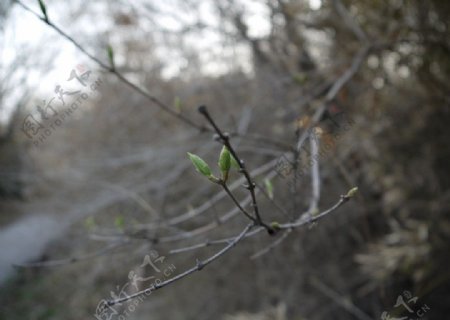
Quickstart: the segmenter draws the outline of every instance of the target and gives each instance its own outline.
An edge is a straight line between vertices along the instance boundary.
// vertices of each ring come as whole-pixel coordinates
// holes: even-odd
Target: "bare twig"
[[[222,181],[220,184],[239,209],[240,211],[252,221],[256,223],[258,223],[258,221],[247,212],[240,204],[240,202],[239,202],[228,188],[225,182]]]
[[[112,306],[116,304],[121,303],[146,294],[147,295],[154,291],[155,291],[173,283],[197,271],[201,270],[208,265],[219,258],[231,249],[240,241],[241,241],[254,225],[253,223],[246,226],[242,232],[230,242],[222,249],[216,253],[212,256],[202,261],[197,261],[197,265],[189,269],[180,274],[165,281],[160,283],[152,284],[152,286],[144,290],[138,292],[119,299],[113,300],[109,300],[107,303],[108,306]]]
[[[283,229],[295,228],[308,224],[315,222],[321,219],[327,215],[333,212],[348,201],[351,197],[347,195],[341,195],[340,200],[334,205],[328,209],[316,215],[312,216],[306,215],[308,216],[303,216],[296,221],[297,222],[291,223],[281,224],[278,228]]]
[[[362,29],[358,23],[356,22],[355,18],[352,17],[347,9],[344,5],[341,0],[332,0],[332,3],[334,7],[337,12],[341,17],[349,28],[355,35],[360,42],[366,43],[368,42],[368,38],[366,34]]]
[[[266,198],[275,208],[287,218],[289,218],[289,215],[287,211],[279,204],[272,198],[270,198],[270,197],[264,188],[259,184],[255,182],[255,184],[258,189]]]
[[[346,298],[339,293],[334,291],[329,287],[317,278],[312,276],[311,283],[313,286],[346,310],[350,313],[354,315],[357,319],[364,320],[370,320],[373,319],[366,314],[354,304],[352,303],[350,299]]]
[[[193,121],[185,116],[179,113],[157,98],[149,93],[144,89],[133,83],[120,73],[119,73],[115,67],[106,64],[90,53],[74,39],[48,19],[42,17],[20,1],[21,0],[13,0],[23,8],[37,17],[71,43],[89,58],[97,64],[97,65],[115,75],[119,80],[138,93],[165,112],[180,120],[186,124],[199,130],[202,132],[210,130],[203,126],[197,124]]]
[[[320,133],[317,131],[310,135],[311,157],[310,161],[312,161],[311,174],[312,194],[309,208],[308,212],[312,214],[317,211],[320,198],[320,184],[319,161],[319,145]]]
[[[230,238],[226,238],[215,240],[207,240],[201,243],[195,244],[190,246],[173,249],[169,251],[169,254],[175,254],[187,252],[201,248],[212,246],[216,245],[227,244],[234,240],[234,236]],[[248,232],[244,237],[245,238],[249,238],[259,233],[260,231],[265,230],[263,227],[256,227],[252,229],[254,230]]]
[[[284,231],[279,238],[272,242],[271,244],[257,252],[253,254],[250,258],[251,259],[256,259],[266,254],[279,245],[285,240],[292,231],[292,229],[288,229]]]
[[[351,198],[347,195],[342,195],[337,203],[331,207],[313,217],[309,215],[301,215],[297,222],[293,223],[280,224],[277,228],[283,230],[289,231],[288,234],[295,228],[301,227],[317,221],[323,218],[329,214],[337,210],[341,206],[345,203]],[[223,238],[225,239],[213,240],[208,240],[204,242],[189,246],[171,250],[170,253],[172,254],[185,252],[214,245],[222,244],[227,243],[233,240],[233,238]],[[263,230],[266,230],[262,227],[259,227],[248,233],[244,238],[249,238],[257,234]],[[281,236],[282,240],[277,239],[268,247],[274,247],[278,245],[277,241],[283,241],[286,236]],[[265,247],[262,251],[266,250]]]
[[[315,112],[309,125],[308,125],[300,136],[297,143],[297,150],[300,150],[302,147],[304,142],[308,136],[311,128],[315,126],[319,121],[326,110],[330,102],[334,100],[336,96],[339,92],[351,79],[356,73],[359,69],[362,63],[367,56],[370,51],[372,47],[368,45],[360,49],[353,59],[351,66],[336,80],[328,91],[322,104]]]
[[[34,268],[49,267],[53,267],[65,265],[73,263],[98,257],[107,253],[130,242],[126,239],[121,239],[123,240],[118,241],[96,251],[82,256],[73,257],[64,259],[57,260],[53,260],[37,262],[24,263],[20,264],[15,264],[14,267],[27,268]]]

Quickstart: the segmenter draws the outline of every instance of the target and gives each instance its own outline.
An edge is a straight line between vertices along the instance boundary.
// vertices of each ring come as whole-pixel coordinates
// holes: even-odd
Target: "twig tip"
[[[200,105],[198,108],[198,112],[202,114],[207,114],[208,110],[207,112],[207,107],[204,105]]]

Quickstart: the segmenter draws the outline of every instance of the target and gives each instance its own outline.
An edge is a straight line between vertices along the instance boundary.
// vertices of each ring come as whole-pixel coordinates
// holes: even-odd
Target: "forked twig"
[[[219,138],[223,145],[227,147],[231,154],[237,162],[240,168],[240,172],[244,175],[247,183],[245,186],[249,191],[252,199],[252,206],[254,211],[255,217],[250,217],[250,219],[254,221],[259,225],[263,226],[267,230],[270,235],[275,233],[274,229],[269,226],[263,222],[259,213],[259,209],[257,204],[255,190],[256,187],[245,165],[244,160],[240,159],[230,142],[229,134],[223,132],[218,126],[212,118],[208,111],[206,107],[202,105],[198,109],[199,113],[203,115],[211,125],[217,134]],[[249,216],[247,212],[240,210],[247,216]]]

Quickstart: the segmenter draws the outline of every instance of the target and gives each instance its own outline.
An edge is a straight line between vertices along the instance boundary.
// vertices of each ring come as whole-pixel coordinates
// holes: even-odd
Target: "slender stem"
[[[337,203],[317,215],[313,217],[309,216],[306,219],[304,214],[301,214],[299,219],[294,223],[281,224],[278,228],[281,230],[286,230],[288,234],[293,230],[319,220],[330,214],[335,211],[341,206],[347,202],[350,198],[346,196],[342,195]],[[223,238],[225,239],[210,240],[200,243],[185,247],[174,249],[170,251],[170,254],[174,254],[179,253],[186,252],[209,246],[222,244],[224,243],[228,243],[235,238]],[[245,238],[249,238],[257,234],[266,228],[259,227],[250,232],[245,235]],[[283,235],[271,244],[261,250],[260,252],[265,250],[268,247],[272,248],[278,244],[280,238],[284,238],[288,236],[283,233]]]
[[[279,245],[285,240],[292,231],[294,229],[288,229],[284,231],[279,238],[272,242],[271,244],[257,252],[253,254],[250,258],[251,260],[256,259],[266,254]]]
[[[176,118],[180,120],[186,124],[199,130],[202,132],[209,131],[209,129],[203,126],[197,124],[193,121],[185,116],[179,113],[174,110],[157,98],[148,93],[146,90],[131,82],[127,78],[117,71],[114,66],[110,66],[106,64],[96,57],[90,53],[83,47],[73,38],[66,33],[52,22],[44,17],[42,17],[20,1],[21,0],[13,0],[18,4],[27,11],[31,13],[37,17],[46,24],[57,32],[64,38],[70,42],[90,59],[102,68],[108,71],[116,76],[119,80],[144,97],[152,103],[161,109],[165,112]]]
[[[263,222],[259,213],[259,209],[257,204],[255,190],[255,184],[252,180],[243,160],[241,160],[232,146],[230,142],[229,135],[222,132],[221,130],[212,118],[207,110],[206,106],[200,106],[198,109],[199,113],[200,113],[204,116],[214,129],[222,142],[228,149],[237,162],[240,168],[240,172],[243,174],[246,179],[247,183],[246,187],[249,191],[252,199],[252,205],[257,223],[259,225],[264,226],[267,230],[269,234],[274,234],[274,230]]]
[[[43,261],[25,263],[21,264],[15,264],[14,267],[25,268],[34,268],[55,267],[75,263],[81,261],[90,259],[101,256],[112,251],[117,248],[125,245],[129,243],[129,239],[122,239],[118,241],[110,244],[109,245],[94,252],[89,253],[83,256],[76,256],[64,259]]]
[[[233,201],[235,204],[243,214],[247,216],[250,220],[256,223],[258,223],[258,221],[253,217],[242,207],[240,203],[235,197],[229,189],[224,181],[221,181],[220,184],[223,188],[225,191]]]
[[[319,144],[320,134],[313,129],[315,132],[310,135],[311,157],[312,164],[311,169],[311,180],[312,192],[310,204],[309,209],[309,214],[313,214],[316,212],[320,198],[320,184],[319,161]]]
[[[351,198],[345,195],[341,195],[340,200],[334,205],[328,209],[316,215],[303,218],[302,217],[295,222],[291,223],[281,224],[279,228],[282,229],[294,228],[302,226],[306,224],[312,223],[317,221],[329,214],[337,209],[349,200]]]
[[[145,294],[147,295],[154,291],[155,291],[173,283],[197,271],[201,270],[206,266],[219,258],[236,245],[240,241],[241,241],[254,225],[252,222],[251,224],[247,225],[241,233],[231,241],[222,249],[217,252],[212,256],[202,261],[197,261],[197,265],[193,267],[176,276],[158,284],[154,284],[148,288],[125,297],[113,300],[109,300],[107,303],[108,306],[112,306],[132,299],[141,296]]]
[[[319,121],[322,116],[327,109],[329,103],[334,100],[337,95],[340,91],[353,77],[357,72],[362,64],[369,53],[373,49],[373,45],[366,45],[358,51],[354,57],[351,65],[333,84],[327,92],[323,103],[317,110],[313,115],[311,123],[307,126],[302,134],[298,140],[297,145],[297,150],[301,149],[304,142],[308,136],[311,128],[315,126]]]

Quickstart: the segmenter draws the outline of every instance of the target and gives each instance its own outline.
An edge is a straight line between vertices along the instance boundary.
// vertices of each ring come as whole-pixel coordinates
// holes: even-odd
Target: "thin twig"
[[[210,200],[188,212],[175,217],[169,219],[166,224],[171,226],[179,224],[187,221],[205,212],[215,203],[222,199],[226,196],[226,191],[221,191],[212,197]],[[257,176],[266,172],[272,169],[276,163],[277,159],[270,161],[251,171],[251,175]],[[240,186],[244,181],[246,177],[241,177],[230,185],[229,188],[232,191]]]
[[[341,0],[332,0],[332,4],[338,13],[347,25],[349,28],[355,35],[360,42],[366,43],[368,42],[368,38],[366,34],[362,29],[358,23],[356,22],[355,18],[352,17],[347,9],[344,5]]]
[[[256,187],[260,190],[260,191],[273,206],[287,218],[289,218],[289,215],[285,209],[272,198],[271,198],[267,192],[264,188],[264,187],[259,184],[255,182]]]
[[[193,121],[170,107],[154,96],[153,96],[144,89],[133,83],[120,73],[117,70],[114,66],[110,66],[106,64],[96,57],[90,53],[73,38],[57,26],[52,22],[36,13],[23,3],[19,0],[13,0],[18,4],[27,11],[31,13],[37,17],[46,24],[53,29],[58,33],[64,38],[70,42],[90,59],[102,68],[109,72],[113,74],[121,81],[155,105],[165,112],[176,118],[180,120],[186,124],[199,130],[202,132],[210,130],[208,128],[197,124]]]
[[[94,252],[81,256],[74,257],[57,260],[53,260],[45,261],[24,263],[18,264],[14,264],[15,267],[24,268],[34,268],[49,267],[53,267],[65,265],[93,258],[103,255],[117,248],[129,243],[129,240],[123,239],[119,241],[111,244]]]
[[[257,224],[262,226],[266,228],[269,234],[274,234],[274,230],[263,222],[260,216],[255,193],[255,184],[251,178],[249,173],[246,168],[244,161],[240,159],[230,142],[230,139],[228,134],[223,133],[212,118],[207,109],[206,106],[200,106],[198,109],[199,113],[203,115],[211,125],[214,129],[219,137],[222,143],[227,147],[231,154],[237,162],[240,168],[240,172],[244,175],[247,181],[246,187],[249,191],[252,199],[252,205],[257,223]]]
[[[310,135],[311,157],[310,161],[312,161],[311,172],[312,195],[309,208],[309,212],[312,214],[317,211],[320,198],[320,184],[319,161],[319,143],[320,135],[318,132],[314,132],[314,133]],[[312,129],[315,130],[315,128]]]
[[[350,199],[348,196],[342,195],[337,203],[331,207],[313,217],[309,216],[306,218],[304,218],[304,214],[300,215],[300,217],[297,222],[293,223],[282,224],[277,227],[281,230],[286,230],[290,233],[292,229],[304,226],[313,222],[315,222],[323,218],[336,210]],[[211,240],[207,240],[207,241],[189,246],[171,250],[170,253],[173,254],[191,251],[197,249],[219,244],[228,243],[234,239],[232,238],[223,238],[225,239]],[[251,232],[247,233],[245,238],[249,238],[257,234],[263,230],[266,230],[262,227],[256,228]],[[279,241],[277,239],[275,242]]]
[[[333,212],[348,201],[351,198],[346,195],[341,195],[340,200],[334,205],[330,208],[316,215],[312,216],[303,217],[299,218],[296,222],[292,223],[281,224],[278,229],[284,229],[295,228],[308,224],[315,222],[321,219],[327,215]]]
[[[310,282],[313,286],[346,310],[360,320],[369,320],[373,319],[366,314],[354,304],[352,303],[350,299],[346,298],[340,293],[334,291],[316,277],[312,277]]]
[[[360,49],[353,59],[351,66],[336,80],[328,91],[322,104],[316,111],[313,116],[311,121],[300,136],[297,143],[297,150],[300,150],[302,147],[304,142],[309,135],[310,129],[315,126],[316,126],[319,121],[326,110],[330,102],[334,100],[336,96],[345,85],[349,82],[359,69],[362,63],[369,53],[372,47],[371,45],[367,45]]]
[[[226,183],[222,181],[220,184],[232,200],[242,213],[246,216],[252,221],[256,223],[258,223],[258,221],[253,217],[242,207],[240,203],[235,197],[229,189],[226,184]]]
[[[253,254],[250,258],[251,259],[256,259],[266,254],[279,245],[285,240],[292,231],[294,229],[288,229],[284,231],[279,238],[272,242],[271,244],[257,252]]]
[[[169,251],[169,254],[175,254],[187,252],[201,248],[202,248],[215,245],[227,244],[233,241],[234,237],[225,238],[214,240],[207,240],[201,243],[195,244],[190,246],[173,249]],[[245,238],[249,238],[259,233],[260,231],[265,230],[263,227],[255,227],[252,231],[248,232],[244,237]]]
[[[239,241],[241,241],[254,225],[253,223],[246,226],[242,232],[236,237],[226,246],[212,256],[202,261],[197,261],[197,265],[193,267],[174,277],[160,283],[152,284],[152,286],[146,289],[119,299],[113,300],[109,300],[107,303],[108,306],[112,306],[116,304],[121,303],[146,294],[147,295],[154,291],[155,291],[173,283],[197,271],[201,270],[209,264],[218,259],[228,251],[234,247]]]

